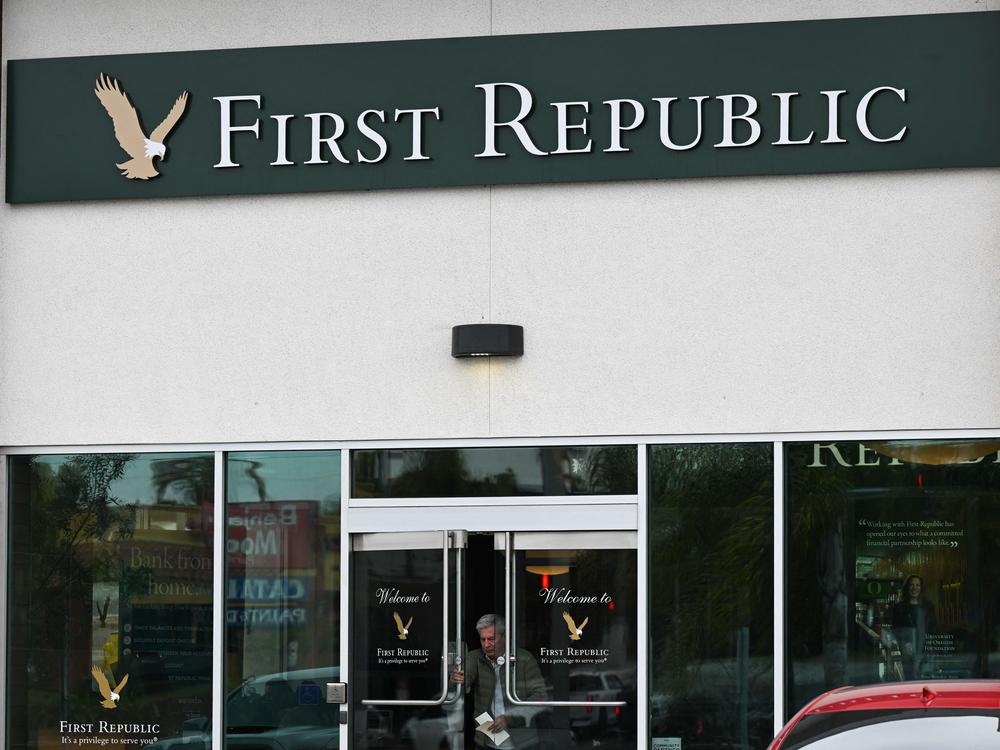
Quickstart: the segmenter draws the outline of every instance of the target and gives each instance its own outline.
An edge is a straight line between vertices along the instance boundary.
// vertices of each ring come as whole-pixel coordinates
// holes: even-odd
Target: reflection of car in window
[[[941,680],[842,688],[823,694],[797,713],[770,745],[769,750],[912,750],[916,748],[948,748],[960,745],[973,750],[998,747],[1000,726],[1000,680],[963,681]]]
[[[624,700],[625,686],[621,679],[614,673],[602,672],[574,672],[569,675],[570,700],[588,702],[615,702]],[[609,727],[617,726],[620,719],[622,708],[611,706],[573,707],[570,712],[570,725],[575,732],[582,733],[593,731],[600,733]]]
[[[226,750],[258,750],[262,747],[279,747],[283,750],[336,750],[339,746],[339,705],[325,703],[325,684],[339,680],[339,669],[329,667],[294,671],[250,677],[226,696]],[[211,723],[206,716],[185,721],[181,737],[163,739],[147,746],[147,750],[206,750],[210,745]]]
[[[437,706],[424,709],[407,719],[402,725],[400,733],[405,747],[414,750],[461,750],[463,739],[464,704],[460,702],[450,706]]]

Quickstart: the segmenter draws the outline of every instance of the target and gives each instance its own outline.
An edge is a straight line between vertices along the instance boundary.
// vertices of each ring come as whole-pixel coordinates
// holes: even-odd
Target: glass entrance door
[[[463,691],[449,680],[449,673],[461,665],[463,651],[458,635],[460,631],[465,531],[359,534],[352,537],[351,579],[350,666],[351,741],[356,750],[379,748],[458,750],[462,747]]]
[[[510,656],[503,668],[505,699],[511,713],[519,712],[538,728],[539,740],[553,747],[585,747],[636,748],[637,659],[636,536],[634,532],[525,532],[496,535],[496,546],[504,545],[505,599],[509,619],[505,637],[505,652]]]
[[[387,748],[403,750],[571,750],[596,747],[636,748],[637,663],[636,532],[436,532],[353,534],[352,538],[350,609],[350,738],[352,750]]]

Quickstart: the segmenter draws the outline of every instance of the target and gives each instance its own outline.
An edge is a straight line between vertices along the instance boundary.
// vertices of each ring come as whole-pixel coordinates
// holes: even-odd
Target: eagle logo
[[[128,681],[130,675],[126,674],[116,687],[112,691],[108,678],[102,670],[96,665],[92,665],[92,675],[97,683],[98,690],[104,699],[99,704],[106,709],[115,709],[121,697],[120,694],[124,688]]]
[[[567,611],[563,611],[562,616],[566,623],[570,633],[569,638],[574,641],[580,641],[584,629],[589,621],[589,617],[585,617],[578,627],[572,616]]]
[[[132,158],[125,162],[116,164],[125,178],[147,180],[160,174],[153,165],[154,157],[164,158],[166,151],[164,141],[185,111],[188,97],[187,90],[181,93],[162,122],[146,137],[140,123],[138,113],[117,81],[101,73],[96,81],[95,94],[113,121],[115,137],[123,150]]]
[[[397,612],[393,611],[393,617],[395,621],[398,632],[398,638],[401,640],[406,640],[408,636],[410,627],[413,621],[412,615],[404,626],[400,616]]]

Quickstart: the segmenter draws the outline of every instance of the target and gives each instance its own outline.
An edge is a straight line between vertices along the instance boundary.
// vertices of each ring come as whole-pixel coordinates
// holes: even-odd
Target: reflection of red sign
[[[230,571],[259,568],[309,568],[315,565],[315,546],[313,542],[313,535],[316,529],[316,503],[307,501],[291,501],[287,502],[262,502],[227,505],[227,528],[226,539],[227,563]]]

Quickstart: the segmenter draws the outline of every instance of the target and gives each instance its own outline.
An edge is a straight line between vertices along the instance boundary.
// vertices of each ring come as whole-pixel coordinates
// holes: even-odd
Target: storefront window
[[[817,442],[786,445],[786,493],[788,548],[786,604],[788,713],[798,709],[819,692],[842,685],[920,679],[1000,677],[1000,584],[1000,441],[925,440],[921,441]]]
[[[611,446],[490,447],[476,448],[390,449],[352,451],[352,496],[362,498],[457,497],[466,496],[597,495],[620,494],[634,495],[637,490],[637,450],[634,445]]]
[[[340,455],[339,451],[231,452],[227,458],[226,597],[226,747],[339,747],[339,705],[325,703],[325,683],[339,681],[340,533]]]
[[[650,733],[653,747],[700,747],[765,748],[773,735],[773,449],[770,443],[653,446],[649,455],[649,603]]]
[[[15,750],[47,750],[80,745],[151,746],[199,731],[201,718],[211,714],[212,564],[213,455],[188,454],[104,454],[12,457],[9,461],[9,548],[7,710],[6,746]]]

